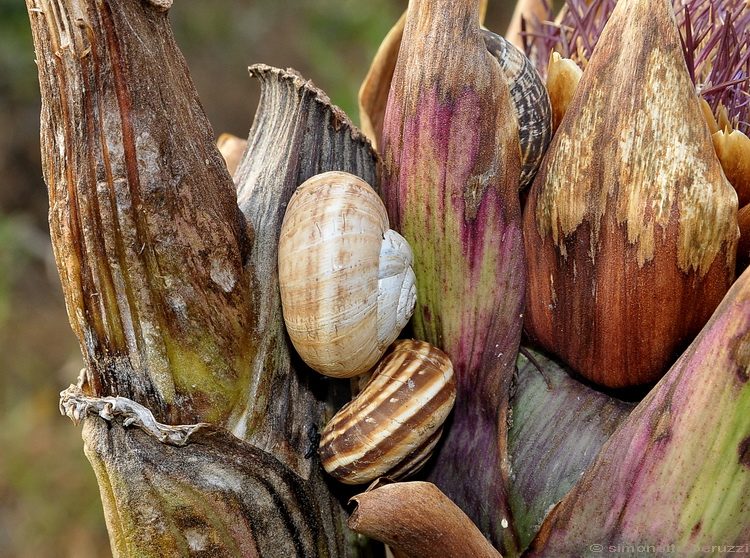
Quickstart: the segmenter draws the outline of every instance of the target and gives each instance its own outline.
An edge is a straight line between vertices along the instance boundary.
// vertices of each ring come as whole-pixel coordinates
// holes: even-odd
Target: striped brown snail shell
[[[390,229],[385,207],[374,189],[357,176],[343,172],[331,171],[314,176],[303,183],[291,197],[281,227],[278,252],[278,272],[283,316],[288,334],[297,352],[310,367],[323,374],[335,377],[352,377],[372,368],[410,319],[416,300],[415,276],[411,266],[413,259],[411,248],[402,236]]]
[[[382,475],[397,480],[417,472],[429,458],[441,435],[443,424],[452,408],[457,394],[451,361],[445,353],[426,342],[414,340],[399,340],[394,342],[376,368],[369,382],[356,398],[340,409],[321,432],[320,457],[325,470],[336,479],[347,484],[367,483]]]
[[[524,189],[533,179],[550,142],[552,137],[552,111],[548,92],[537,70],[524,54],[501,36],[483,29],[482,32],[486,47],[496,58],[508,80],[511,96],[519,124],[519,141],[521,153],[522,168],[519,188]]]

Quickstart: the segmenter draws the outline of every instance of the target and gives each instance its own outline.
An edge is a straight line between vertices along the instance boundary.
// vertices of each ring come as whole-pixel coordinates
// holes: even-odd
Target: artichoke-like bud
[[[652,383],[659,378],[705,323],[733,281],[737,235],[737,196],[725,178],[713,148],[711,138],[686,65],[670,4],[665,0],[627,0],[618,3],[601,36],[532,187],[524,215],[524,231],[528,263],[528,297],[525,318],[526,331],[536,343],[560,356],[580,374],[599,384],[615,388]]]

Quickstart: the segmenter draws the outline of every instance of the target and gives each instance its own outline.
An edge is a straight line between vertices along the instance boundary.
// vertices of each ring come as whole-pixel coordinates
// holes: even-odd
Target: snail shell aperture
[[[376,368],[369,382],[356,398],[340,409],[321,432],[320,457],[325,470],[339,481],[349,484],[368,483],[381,475],[397,480],[417,472],[429,458],[440,437],[443,424],[452,409],[457,394],[451,361],[445,353],[426,342],[413,340],[399,340],[394,342]]]
[[[490,53],[494,55],[506,76],[519,125],[519,138],[522,166],[519,188],[523,190],[533,179],[552,138],[552,111],[549,96],[541,77],[529,59],[519,50],[501,36],[486,30],[481,30],[486,46]]]
[[[412,268],[413,254],[405,239],[390,228],[385,208],[377,193],[363,180],[349,173],[332,171],[311,177],[299,187],[290,200],[283,220],[279,242],[278,265],[283,316],[289,336],[297,352],[310,367],[323,374],[336,377],[351,377],[364,372],[374,366],[411,317],[416,300],[415,276]]]

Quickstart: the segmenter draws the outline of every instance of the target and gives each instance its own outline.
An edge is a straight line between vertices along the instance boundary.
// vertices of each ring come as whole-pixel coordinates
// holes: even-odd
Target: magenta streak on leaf
[[[395,220],[414,248],[419,291],[419,304],[428,306],[430,316],[443,315],[440,310],[447,301],[458,301],[453,308],[447,307],[445,311],[459,313],[460,320],[450,320],[440,330],[425,323],[425,328],[438,338],[452,354],[454,364],[465,369],[477,367],[485,352],[488,328],[476,324],[490,324],[496,316],[506,315],[500,309],[509,310],[504,294],[509,287],[518,292],[517,280],[507,276],[520,265],[517,242],[520,237],[519,227],[510,220],[496,185],[501,177],[500,170],[492,170],[482,177],[474,176],[479,165],[488,167],[487,158],[481,159],[479,98],[474,91],[467,90],[453,103],[440,103],[436,91],[420,99],[419,111],[404,120],[404,145],[398,174],[399,188],[397,210],[402,211]],[[481,184],[471,188],[472,182]]]

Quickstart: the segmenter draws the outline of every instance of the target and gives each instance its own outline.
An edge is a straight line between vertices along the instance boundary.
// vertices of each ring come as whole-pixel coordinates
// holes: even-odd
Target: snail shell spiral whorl
[[[552,136],[552,111],[549,96],[540,75],[526,56],[502,37],[486,30],[481,30],[489,53],[494,55],[507,77],[511,96],[518,120],[522,167],[519,189],[524,189],[533,179],[549,144]]]

